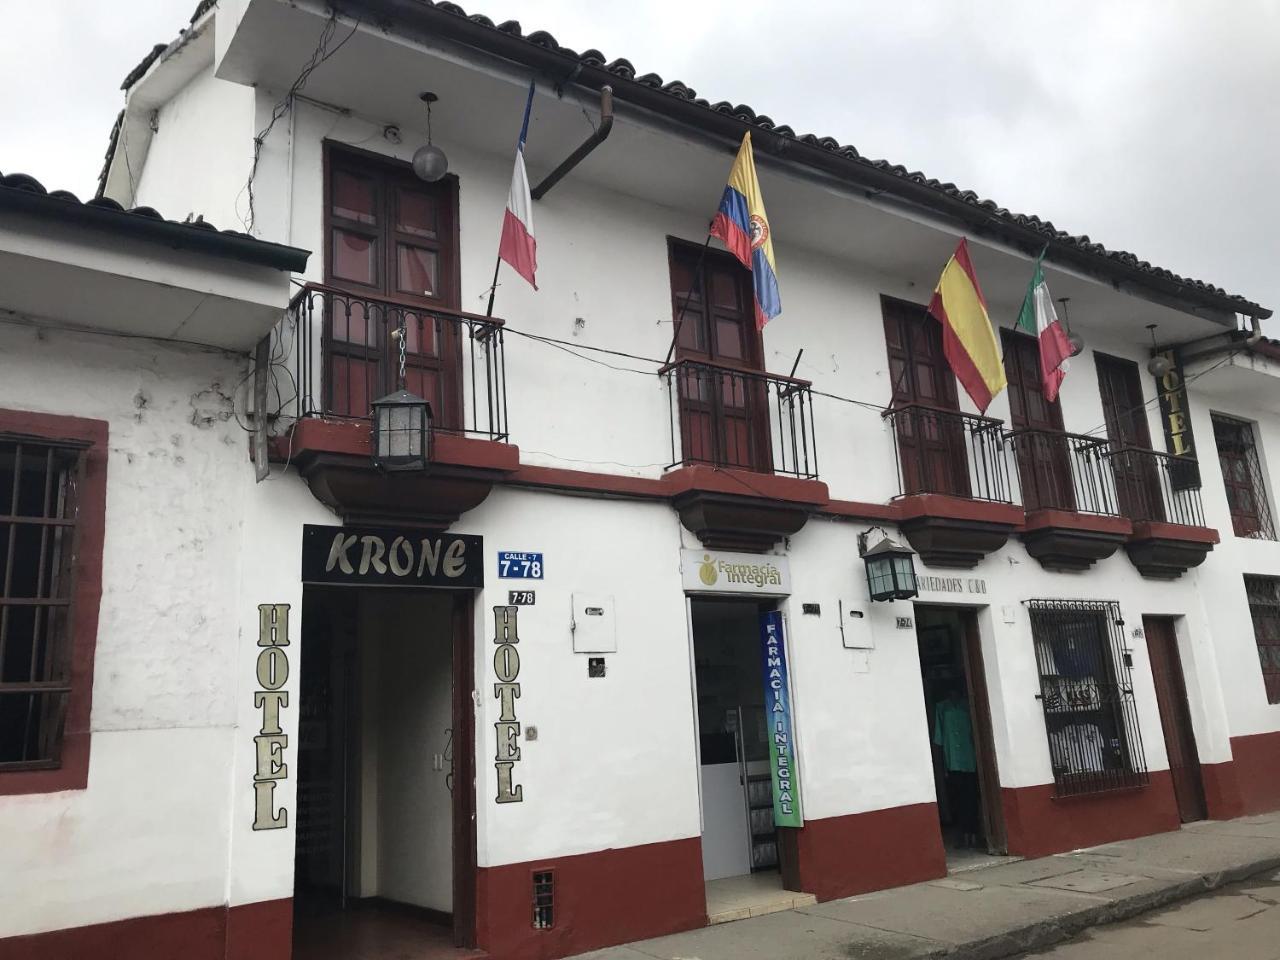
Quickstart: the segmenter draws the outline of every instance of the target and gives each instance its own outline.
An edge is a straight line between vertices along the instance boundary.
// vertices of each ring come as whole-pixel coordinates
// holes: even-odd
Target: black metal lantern
[[[875,547],[866,550],[866,542],[869,531],[859,536],[860,553],[865,563],[869,595],[872,601],[889,601],[917,597],[918,589],[914,563],[914,551],[896,542],[881,530],[883,538]]]
[[[392,331],[391,337],[398,341],[398,390],[372,402],[372,432],[371,443],[374,465],[386,471],[424,470],[431,458],[432,427],[432,412],[429,402],[405,389],[406,342],[403,315],[396,329]]]
[[[432,415],[430,403],[402,388],[395,392],[372,402],[373,427],[372,438],[373,459],[376,466],[385,471],[423,470],[431,457]]]

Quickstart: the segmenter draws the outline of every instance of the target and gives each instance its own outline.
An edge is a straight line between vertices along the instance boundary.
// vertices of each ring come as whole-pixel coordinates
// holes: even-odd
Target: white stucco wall
[[[200,216],[222,230],[243,230],[248,208],[246,185],[251,164],[255,96],[251,89],[214,78],[211,65],[201,72],[155,113],[154,127],[145,162],[136,173],[136,205],[156,208],[168,219],[181,220],[191,216]]]
[[[227,802],[235,726],[235,651],[243,496],[247,486],[245,436],[231,416],[230,397],[246,368],[242,360],[225,354],[3,324],[0,331],[0,407],[102,419],[109,423],[106,527],[91,720],[92,739],[87,789],[46,795],[0,796],[0,900],[0,936],[213,905],[225,901],[228,830]]]

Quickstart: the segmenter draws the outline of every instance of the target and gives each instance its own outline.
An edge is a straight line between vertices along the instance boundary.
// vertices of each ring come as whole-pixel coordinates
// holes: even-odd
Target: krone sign
[[[788,558],[772,555],[737,553],[703,549],[686,549],[681,551],[681,571],[684,590],[688,593],[745,594],[764,596],[787,596],[792,592]]]

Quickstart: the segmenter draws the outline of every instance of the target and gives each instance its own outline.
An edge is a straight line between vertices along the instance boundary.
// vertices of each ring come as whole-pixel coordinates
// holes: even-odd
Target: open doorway
[[[916,630],[940,824],[949,870],[954,871],[984,865],[1007,852],[986,685],[976,617],[973,609],[915,605]]]
[[[770,770],[770,734],[765,709],[765,667],[762,655],[761,615],[775,608],[772,602],[696,598],[691,600],[702,814],[702,854],[709,920],[713,923],[746,915],[744,909],[788,908],[796,904],[797,895],[786,890],[786,845],[781,828],[775,826],[773,780]]]
[[[436,590],[306,586],[303,601],[296,826],[294,960],[317,960],[353,956],[375,960],[403,956],[451,956],[454,947],[474,943],[474,777],[469,749],[471,672],[470,595]]]

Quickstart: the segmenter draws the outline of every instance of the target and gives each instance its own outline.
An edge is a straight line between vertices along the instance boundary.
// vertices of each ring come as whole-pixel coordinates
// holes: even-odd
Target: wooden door
[[[677,377],[683,460],[766,472],[772,469],[767,385],[755,372],[764,372],[762,340],[755,324],[750,274],[733,256],[673,241],[670,251],[673,320],[679,322],[675,360],[703,361],[708,367],[683,367]]]
[[[995,751],[989,699],[980,635],[976,613],[970,609],[960,609],[959,614],[963,625],[964,635],[962,639],[965,676],[971,715],[984,830],[989,854],[1007,854],[1007,832],[1003,812],[1002,797]]]
[[[963,423],[958,415],[959,408],[955,377],[944,355],[941,324],[928,315],[925,306],[881,296],[882,310],[894,408],[915,404],[929,409],[900,413],[895,419],[904,494],[939,493],[968,497],[971,493]]]
[[[1151,443],[1138,368],[1134,362],[1095,353],[1095,358],[1108,439],[1112,448],[1112,460],[1119,506],[1123,515],[1133,519],[1163,521],[1165,515],[1156,465],[1151,457],[1140,453],[1124,452],[1128,450],[1150,451]]]
[[[1207,812],[1197,750],[1189,712],[1189,707],[1173,622],[1167,618],[1143,617],[1143,623],[1171,775],[1181,821],[1185,823],[1205,819]]]
[[[455,946],[473,948],[477,938],[477,866],[475,741],[474,598],[471,593],[456,592],[451,613],[453,635],[452,732],[451,766],[453,878],[453,933]]]
[[[326,411],[339,416],[368,417],[372,400],[397,389],[399,345],[389,334],[403,322],[406,333],[405,388],[429,400],[437,427],[461,429],[462,386],[458,324],[443,318],[435,310],[456,311],[459,305],[456,178],[425,184],[406,167],[364,154],[330,147],[326,155],[325,284],[352,296],[332,295],[328,300],[324,341]]]
[[[1014,444],[1021,483],[1024,508],[1028,510],[1043,509],[1074,510],[1076,506],[1068,441],[1061,435],[1063,424],[1060,403],[1056,399],[1051,403],[1044,398],[1039,346],[1035,337],[1004,328],[1002,334],[1010,410],[1010,422],[1015,431],[1032,431],[1016,434]]]

